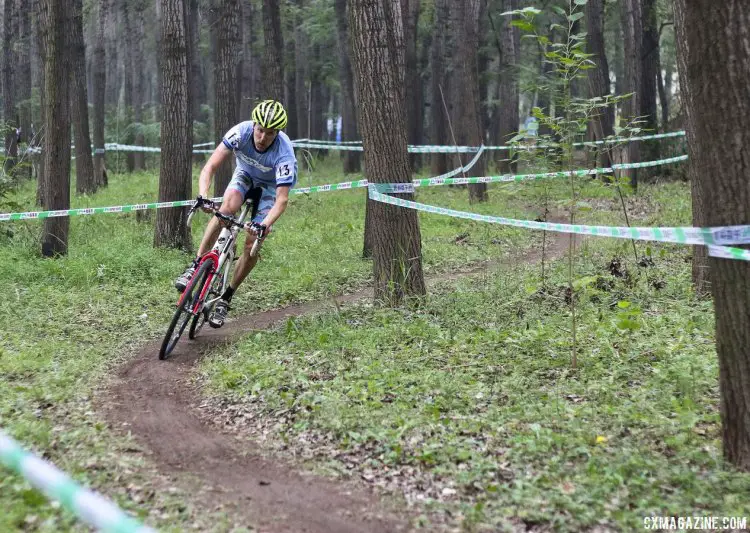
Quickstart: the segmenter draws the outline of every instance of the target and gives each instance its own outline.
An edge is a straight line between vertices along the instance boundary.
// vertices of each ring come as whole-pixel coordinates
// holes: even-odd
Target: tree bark
[[[25,96],[18,101],[18,109],[19,125],[21,134],[20,142],[28,146],[31,141],[32,103],[31,62],[31,44],[32,40],[31,23],[31,13],[30,0],[17,0],[18,37],[17,42],[17,70],[16,77],[17,95]],[[18,172],[27,177],[31,176],[31,165],[25,164]]]
[[[643,127],[650,133],[655,133],[658,129],[656,90],[659,46],[659,34],[657,25],[656,6],[656,0],[641,0],[642,32],[642,73],[639,99],[640,107],[639,115],[644,119]],[[644,160],[654,160],[659,158],[660,140],[650,140],[641,142],[640,156]],[[642,179],[662,170],[654,168],[641,171]]]
[[[143,130],[143,109],[144,75],[145,66],[144,61],[144,19],[146,7],[145,0],[136,0],[131,12],[132,22],[131,30],[133,33],[134,48],[133,46],[133,62],[134,68],[132,73],[133,79],[133,115],[136,126],[136,132],[134,141],[136,145],[145,145],[145,140]],[[145,152],[134,152],[134,171],[145,170]]]
[[[190,66],[188,55],[185,0],[161,0],[162,10],[161,16],[162,52],[163,56],[162,103],[163,118],[162,123],[161,150],[162,163],[160,168],[159,189],[159,202],[184,200],[192,196],[190,166],[191,168],[192,134],[189,100],[189,74]],[[186,210],[182,208],[157,209],[154,245],[159,246],[176,247],[190,249],[190,233],[186,223]]]
[[[125,139],[126,144],[135,143],[133,127],[134,94],[133,73],[134,69],[133,54],[135,43],[133,32],[133,7],[132,2],[125,0],[120,0],[120,14],[122,21],[122,44],[127,52],[123,54],[123,85],[124,107],[125,124],[127,128],[128,135]],[[132,173],[135,168],[135,152],[128,151],[125,155],[126,165],[126,169],[128,173]]]
[[[335,7],[337,22],[337,37],[339,65],[339,76],[341,88],[342,132],[341,137],[343,141],[352,141],[360,139],[357,129],[353,75],[350,58],[351,52],[349,45],[346,11],[346,0],[335,0]],[[350,150],[342,150],[344,174],[359,173],[361,169],[361,158],[359,152]]]
[[[263,59],[263,84],[266,92],[262,98],[275,99],[282,102],[284,95],[283,72],[283,65],[279,55],[283,52],[283,38],[281,28],[279,2],[275,0],[263,0],[263,25],[265,44]]]
[[[515,34],[518,30],[511,25],[512,17],[500,17],[500,41],[498,74],[499,96],[500,103],[495,114],[495,120],[498,124],[498,135],[497,142],[504,145],[518,132],[519,120],[519,93],[517,73],[517,54]],[[515,172],[516,166],[511,159],[509,151],[499,151],[498,156],[498,169],[503,173]],[[518,9],[518,0],[502,0],[501,5],[502,12]]]
[[[71,106],[76,158],[76,193],[81,194],[89,194],[95,191],[96,187],[91,149],[91,139],[89,131],[88,98],[86,79],[86,53],[83,36],[83,0],[73,0],[73,12],[74,20],[72,38],[70,49],[73,67],[71,74]]]
[[[70,181],[71,159],[70,136],[71,126],[70,105],[70,74],[72,69],[69,39],[73,31],[73,12],[65,0],[42,0],[43,19],[46,23],[45,61],[46,107],[45,111],[46,139],[44,146],[44,155],[46,173],[43,209],[48,210],[63,210],[70,208]],[[41,252],[44,257],[54,257],[67,254],[68,244],[69,216],[45,218],[41,241]]]
[[[458,41],[457,76],[461,81],[458,85],[458,94],[461,105],[461,112],[457,118],[457,141],[459,145],[479,146],[483,143],[483,139],[480,102],[477,57],[479,18],[482,13],[481,0],[465,0],[454,5],[457,16],[456,25]],[[488,198],[486,182],[477,184],[468,184],[470,202],[486,202]],[[484,158],[482,156],[471,171],[477,175],[484,175]],[[462,156],[458,163],[467,163]]]
[[[15,17],[15,2],[11,0],[5,0],[3,14],[3,51],[2,82],[3,104],[3,115],[7,129],[4,139],[5,156],[4,169],[8,173],[12,172],[16,164],[16,159],[18,155],[16,129],[18,125],[17,115],[15,107],[16,103],[14,69],[15,60],[13,52],[13,46],[15,39],[13,22]]]
[[[285,22],[287,34],[292,37],[285,40],[284,59],[285,66],[284,83],[284,102],[290,111],[292,103],[297,101],[296,84],[296,52],[297,46],[294,38],[296,23],[294,16],[289,16]],[[296,139],[302,137],[298,132],[299,125],[296,120],[289,120],[286,130],[287,135],[292,139]]]
[[[34,16],[35,21],[37,46],[40,60],[39,80],[40,98],[40,119],[38,123],[39,141],[36,145],[43,146],[46,142],[47,135],[46,126],[47,101],[46,96],[46,49],[47,29],[46,10],[42,0],[33,0]],[[46,155],[42,153],[33,156],[36,162],[37,186],[36,203],[40,206],[45,205],[44,195],[48,187],[47,182],[48,175],[45,168],[45,161]]]
[[[240,9],[239,0],[217,0],[215,6],[218,16],[216,47],[214,54],[214,85],[215,89],[214,114],[214,135],[215,139],[221,139],[228,130],[239,122],[238,117],[238,106],[236,89],[237,55],[234,48],[239,39],[239,31],[236,15]],[[231,179],[232,173],[232,161],[230,157],[216,172],[214,192],[215,196],[222,196]]]
[[[93,126],[94,152],[94,175],[95,189],[106,185],[107,181],[104,166],[105,161],[104,136],[105,110],[106,84],[106,52],[104,32],[108,15],[109,0],[100,0],[97,24],[93,63],[93,111],[94,115]]]
[[[308,56],[309,52],[308,39],[303,26],[304,15],[306,8],[305,0],[297,0],[296,26],[294,34],[295,42],[295,79],[297,102],[289,102],[289,106],[294,105],[296,114],[297,130],[300,137],[307,138],[311,137],[309,119],[309,90],[307,82],[307,73],[309,66],[309,61]]]
[[[244,120],[250,117],[256,95],[256,88],[253,83],[253,76],[252,72],[255,64],[255,56],[253,48],[256,33],[254,27],[253,22],[256,16],[252,2],[241,2],[242,16],[242,47],[241,74],[240,81],[241,85],[240,116]]]
[[[449,144],[449,127],[445,108],[447,103],[444,98],[445,92],[442,88],[442,84],[446,78],[446,67],[445,63],[446,51],[446,39],[449,29],[449,0],[435,0],[435,20],[431,56],[431,101],[430,105],[431,139],[432,144],[441,145]],[[431,154],[431,171],[433,175],[439,175],[447,172],[448,162],[447,155],[443,153]]]
[[[750,140],[750,50],[742,44],[750,40],[750,14],[744,1],[732,0],[716,3],[675,0],[675,12],[680,76],[687,119],[687,136],[692,177],[696,183],[701,222],[708,226],[738,225],[747,224],[750,219],[750,185],[747,176],[750,171],[744,148]],[[750,262],[709,258],[716,325],[716,348],[719,360],[723,452],[726,460],[741,470],[750,472]]]
[[[605,97],[610,95],[609,67],[606,55],[603,29],[604,25],[604,0],[589,0],[586,6],[587,38],[587,52],[592,55],[591,59],[595,64],[595,68],[588,70],[588,98]],[[614,134],[614,110],[612,106],[608,106],[599,111],[589,125],[590,139],[599,140]],[[601,151],[600,164],[607,167],[611,166],[612,162],[607,151]]]
[[[409,144],[419,144],[419,124],[422,119],[421,115],[422,101],[422,86],[420,82],[417,60],[417,30],[420,8],[420,0],[401,0],[402,17],[404,29],[406,109],[407,115],[407,139]],[[421,164],[420,154],[415,153],[410,155],[411,168],[413,172],[418,171]]]
[[[402,30],[400,8],[397,0],[352,0],[348,6],[355,87],[358,103],[358,120],[363,138],[365,175],[371,183],[410,182],[410,173],[404,112],[403,70]],[[421,240],[417,211],[377,202],[370,206],[376,224],[373,228],[373,268],[375,284],[374,296],[376,301],[398,306],[406,298],[423,296],[426,292],[422,268]],[[405,198],[412,198],[414,194],[405,194]]]
[[[621,112],[626,120],[637,118],[642,108],[640,93],[642,89],[642,31],[641,0],[623,0],[621,4],[621,17],[624,36],[624,92],[633,94],[623,105]],[[630,142],[625,150],[627,162],[640,162],[640,151],[639,142]],[[629,176],[632,188],[637,189],[638,177],[635,169],[623,171],[623,176]]]

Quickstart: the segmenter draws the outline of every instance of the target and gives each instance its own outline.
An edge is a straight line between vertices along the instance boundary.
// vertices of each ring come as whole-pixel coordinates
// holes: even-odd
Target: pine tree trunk
[[[404,28],[405,63],[405,80],[407,123],[407,139],[409,144],[417,144],[419,140],[419,124],[421,120],[422,96],[422,86],[420,82],[417,61],[417,30],[420,8],[420,0],[401,0],[402,12],[402,17]],[[418,171],[421,164],[421,155],[413,152],[410,156],[412,172]]]
[[[5,157],[4,168],[5,172],[12,172],[16,164],[16,159],[18,155],[16,129],[18,125],[16,109],[15,80],[15,60],[13,52],[13,47],[15,39],[13,22],[15,17],[15,2],[11,0],[5,0],[3,15],[3,49],[2,82],[3,104],[3,116],[7,130],[4,139]]]
[[[456,25],[458,40],[458,47],[457,76],[461,81],[458,85],[458,92],[461,112],[457,117],[456,133],[458,144],[478,147],[483,144],[481,113],[479,97],[479,86],[477,57],[479,18],[482,13],[481,6],[481,0],[466,0],[455,5],[457,17]],[[477,184],[468,184],[470,202],[484,202],[488,199],[486,182]],[[480,176],[484,174],[484,157],[481,157],[472,169],[472,173]],[[464,164],[469,161],[462,156],[459,162]]]
[[[604,0],[589,0],[586,6],[587,38],[587,52],[592,55],[591,59],[596,66],[588,71],[588,98],[605,97],[610,95],[609,65],[607,59],[604,38]],[[601,140],[614,134],[614,110],[612,105],[600,110],[589,124],[589,139],[594,140]],[[600,151],[600,164],[607,167],[611,166],[612,160],[607,151]]]
[[[40,61],[39,78],[40,106],[40,117],[38,123],[39,141],[36,146],[43,146],[46,141],[46,114],[47,110],[46,99],[46,46],[47,24],[45,7],[42,0],[33,0],[34,17],[35,21],[37,47]],[[36,163],[37,185],[36,201],[37,205],[42,206],[45,204],[44,195],[48,187],[46,182],[48,174],[45,170],[45,154],[35,154],[34,159]]]
[[[498,75],[499,73],[499,97],[500,103],[495,119],[498,124],[498,135],[497,142],[504,145],[518,132],[519,120],[519,95],[518,80],[516,72],[518,67],[517,62],[516,43],[515,34],[517,30],[511,25],[512,17],[500,17],[500,53]],[[508,151],[499,152],[498,168],[501,173],[508,173],[515,171],[515,166],[512,162]],[[501,7],[503,12],[518,9],[518,0],[503,0]]]
[[[350,59],[351,53],[348,36],[348,27],[346,15],[346,0],[335,0],[335,7],[337,22],[337,37],[339,65],[339,77],[341,86],[342,132],[341,137],[343,141],[352,141],[360,139],[357,129],[352,68]],[[344,150],[342,154],[343,162],[343,169],[346,174],[361,172],[361,160],[359,151]]]
[[[297,9],[296,28],[294,33],[295,45],[295,79],[297,102],[289,102],[290,106],[294,105],[295,109],[298,135],[302,138],[307,138],[311,137],[309,120],[309,90],[307,82],[307,72],[309,69],[309,46],[308,39],[303,26],[304,16],[306,5],[304,0],[297,0]]]
[[[350,35],[358,108],[358,120],[363,138],[365,174],[372,183],[400,182],[409,183],[410,177],[404,110],[402,31],[399,3],[393,0],[352,0],[347,7],[351,31]],[[374,297],[376,301],[396,306],[406,298],[423,296],[426,292],[422,269],[421,239],[417,211],[381,203],[374,203],[370,206],[375,223],[373,230],[373,267],[375,283]],[[412,198],[413,194],[406,194],[405,198]]]
[[[237,57],[234,48],[239,39],[239,31],[236,14],[239,10],[239,0],[217,0],[216,7],[219,19],[217,27],[217,47],[214,53],[214,85],[215,89],[214,114],[214,135],[215,139],[221,139],[228,130],[239,122],[236,87]],[[232,175],[232,161],[229,157],[222,166],[216,171],[214,192],[217,197],[223,195]]]
[[[286,71],[284,77],[284,100],[286,108],[290,110],[293,103],[297,101],[296,86],[296,43],[294,39],[295,21],[293,17],[288,17],[286,24],[287,35],[291,35],[292,38],[285,40],[284,58]],[[300,138],[301,136],[298,131],[299,123],[295,120],[289,120],[286,130],[287,135],[292,139]]]
[[[46,23],[45,47],[46,51],[45,64],[46,104],[45,114],[46,136],[44,147],[45,168],[47,176],[43,193],[43,210],[62,210],[70,208],[70,183],[71,159],[70,136],[71,126],[70,105],[70,74],[72,70],[70,47],[70,37],[73,31],[73,12],[65,0],[42,0],[43,19]],[[67,254],[68,242],[69,216],[45,218],[41,241],[41,252],[44,257],[54,257]]]
[[[107,10],[107,19],[105,23],[105,32],[106,60],[105,64],[106,72],[105,76],[107,81],[106,87],[105,100],[106,105],[118,107],[120,86],[118,72],[118,51],[119,43],[117,38],[118,28],[117,13],[119,0],[108,0],[109,6]],[[159,4],[162,0],[154,0]],[[157,49],[161,49],[159,44],[157,44]]]
[[[190,67],[187,41],[186,0],[161,0],[162,6],[161,20],[163,77],[162,82],[162,110],[163,116],[161,142],[161,151],[162,163],[160,168],[159,189],[159,202],[188,199],[192,196],[191,168],[192,135],[189,95],[189,75]],[[186,223],[186,209],[182,208],[157,209],[154,245],[159,246],[176,247],[188,250],[191,246],[189,229]]]
[[[137,0],[132,11],[133,22],[132,26],[134,46],[133,53],[133,62],[134,66],[133,77],[133,108],[134,122],[138,125],[135,136],[135,144],[141,146],[145,144],[143,129],[143,111],[144,77],[145,64],[144,57],[144,19],[146,7],[143,0]],[[134,171],[145,170],[145,152],[134,152]]]
[[[737,46],[750,40],[750,12],[743,0],[726,0],[722,2],[699,2],[675,0],[675,12],[680,76],[687,119],[686,127],[692,177],[696,182],[701,222],[708,226],[741,225],[750,221],[750,183],[747,178],[749,170],[744,148],[750,141],[750,52],[746,46]],[[723,451],[725,459],[740,470],[750,472],[750,262],[711,258],[709,262],[716,323],[716,346],[719,362]]]
[[[71,107],[76,157],[76,193],[81,194],[89,194],[95,191],[96,187],[91,149],[91,139],[89,131],[88,100],[85,66],[86,62],[85,58],[86,54],[83,36],[83,0],[73,0],[74,23],[70,51],[72,58],[73,69],[71,73]]]
[[[283,69],[283,63],[278,57],[283,51],[283,38],[281,29],[279,1],[275,0],[263,0],[263,26],[265,45],[263,59],[263,84],[265,92],[263,98],[274,99],[282,101],[284,96]]]
[[[121,10],[120,15],[122,19],[122,39],[125,52],[123,55],[123,82],[124,104],[124,125],[129,133],[125,140],[126,144],[134,144],[135,141],[131,125],[133,121],[134,95],[133,73],[134,69],[133,58],[134,41],[133,34],[133,7],[128,0],[121,0],[120,6]],[[135,168],[135,153],[129,150],[125,155],[127,172],[132,173]]]
[[[632,120],[638,117],[641,109],[642,71],[642,46],[643,40],[642,33],[641,0],[623,0],[621,4],[621,16],[624,39],[624,91],[633,95],[622,105],[622,113],[625,120]],[[640,142],[630,142],[624,152],[626,156],[627,162],[640,162]],[[631,186],[636,190],[638,181],[635,168],[622,172],[623,176],[629,177]]]
[[[448,144],[449,136],[449,130],[445,107],[444,91],[442,85],[446,79],[446,67],[445,63],[446,51],[446,38],[449,27],[448,15],[449,11],[449,0],[435,0],[435,24],[433,35],[431,58],[431,100],[430,107],[431,129],[431,144],[442,145]],[[446,154],[442,153],[431,154],[431,173],[436,176],[447,172],[448,162]]]
[[[25,96],[18,102],[20,132],[21,136],[20,142],[28,146],[32,141],[31,137],[32,109],[31,54],[32,33],[31,28],[31,11],[30,0],[17,0],[17,14],[19,34],[17,44],[17,72],[16,76],[17,84],[17,95]],[[31,165],[25,164],[22,169],[17,169],[17,172],[27,178],[31,178]]]
[[[99,5],[95,45],[93,55],[93,111],[94,115],[93,126],[94,154],[94,175],[95,189],[106,185],[105,168],[104,130],[105,114],[106,80],[106,67],[105,63],[106,53],[104,33],[108,16],[109,0],[100,0]]]
[[[255,14],[252,2],[241,2],[242,16],[242,48],[241,75],[240,79],[241,89],[240,94],[242,95],[239,106],[241,120],[246,120],[250,117],[255,99],[256,89],[253,84],[253,77],[252,73],[255,60],[255,56],[253,50],[253,45],[256,33],[253,27],[253,23]],[[296,31],[295,29],[295,48],[296,46]],[[297,116],[295,122],[299,125]],[[292,105],[295,103],[291,102],[288,104]]]
[[[644,119],[643,127],[651,133],[657,132],[658,127],[656,91],[659,43],[659,37],[656,12],[656,0],[641,0],[642,32],[642,73],[639,99],[640,107],[639,115]],[[661,144],[659,140],[650,140],[641,142],[640,156],[644,160],[658,160],[660,152],[659,148]],[[662,170],[654,167],[640,172],[642,179]]]

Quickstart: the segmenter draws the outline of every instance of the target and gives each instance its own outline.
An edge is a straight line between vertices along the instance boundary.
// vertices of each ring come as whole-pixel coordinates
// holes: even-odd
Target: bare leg
[[[258,255],[250,258],[250,252],[256,239],[255,235],[248,232],[243,253],[238,262],[234,270],[230,286],[236,290],[255,266],[258,260]]]
[[[207,226],[200,244],[198,252],[198,258],[208,252],[213,245],[221,229],[220,221],[216,217],[212,217]],[[243,202],[243,197],[241,193],[233,189],[227,189],[224,195],[221,206],[219,211],[223,214],[228,215],[234,215],[240,208]]]

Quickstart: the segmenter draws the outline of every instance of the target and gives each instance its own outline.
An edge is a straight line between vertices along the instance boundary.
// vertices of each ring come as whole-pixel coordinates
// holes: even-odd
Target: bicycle
[[[256,199],[251,196],[245,200],[242,210],[238,218],[219,212],[219,208],[210,200],[199,197],[189,211],[187,222],[189,226],[196,211],[201,208],[207,208],[223,222],[223,227],[212,249],[201,257],[197,268],[179,299],[176,306],[176,310],[163,340],[159,354],[159,359],[164,361],[173,350],[190,321],[189,338],[194,340],[207,320],[214,306],[226,289],[229,282],[236,251],[235,243],[240,229],[252,230],[252,226],[244,221],[252,213]],[[263,239],[259,234],[250,252],[251,258],[258,254]]]

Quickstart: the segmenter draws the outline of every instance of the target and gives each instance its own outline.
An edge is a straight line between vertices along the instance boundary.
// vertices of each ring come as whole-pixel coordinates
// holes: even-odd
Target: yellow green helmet
[[[264,100],[255,107],[252,112],[252,120],[261,127],[271,129],[280,130],[287,126],[287,114],[282,104],[275,100]]]

